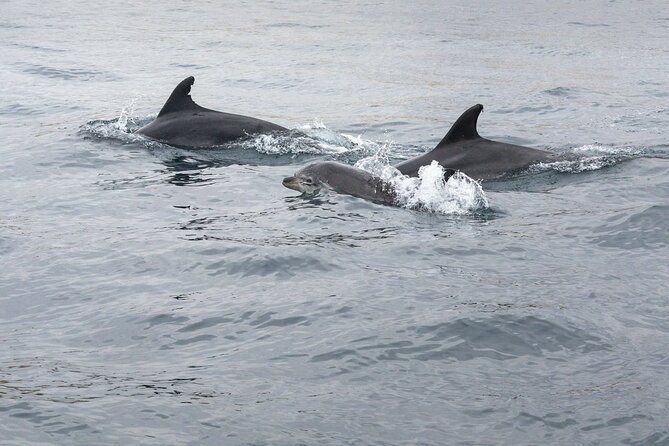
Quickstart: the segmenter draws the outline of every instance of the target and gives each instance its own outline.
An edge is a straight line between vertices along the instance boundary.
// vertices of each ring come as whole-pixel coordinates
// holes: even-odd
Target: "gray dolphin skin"
[[[205,148],[219,146],[228,142],[255,134],[263,134],[287,130],[273,123],[250,117],[216,111],[204,108],[195,103],[190,96],[191,87],[194,83],[194,77],[190,76],[177,85],[157,116],[152,122],[137,130],[136,133],[157,141],[181,148]]]
[[[466,111],[461,115],[446,135],[432,151],[409,160],[400,163],[394,166],[403,174],[417,177],[420,166],[428,165],[434,160],[444,167],[461,171],[470,177],[477,180],[489,180],[524,169],[535,163],[546,161],[556,156],[546,151],[489,140],[481,137],[477,131],[477,120],[483,108],[482,104],[477,104]]]
[[[396,195],[392,186],[380,178],[360,169],[347,165],[331,161],[324,161],[310,164],[296,172],[294,176],[284,178],[283,185],[291,189],[308,194],[316,193],[320,189],[327,186],[339,193],[346,194],[383,204],[392,205],[396,203]]]

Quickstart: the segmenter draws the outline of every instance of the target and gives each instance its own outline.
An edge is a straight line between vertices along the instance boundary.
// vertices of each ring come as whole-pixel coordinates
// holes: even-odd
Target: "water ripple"
[[[659,249],[669,245],[669,210],[669,205],[655,205],[630,215],[625,215],[624,220],[618,223],[600,225],[592,229],[592,232],[600,235],[590,237],[591,241],[601,247],[624,249]],[[609,217],[607,221],[614,222],[620,220],[620,216]]]
[[[83,81],[98,80],[109,81],[118,80],[118,77],[111,73],[89,69],[75,68],[56,68],[47,66],[32,64],[25,64],[22,65],[22,71],[29,74],[33,74],[53,79],[70,80],[78,80]]]
[[[0,443],[90,445],[352,445],[589,444],[667,445],[669,311],[667,307],[669,124],[665,2],[578,1],[578,10],[541,2],[480,5],[465,0],[421,2],[418,8],[408,2],[226,2],[224,15],[214,2],[106,2],[103,10],[80,2],[57,0],[46,2],[4,2],[1,24],[0,179]],[[463,109],[475,102],[489,103],[491,116],[480,130],[491,138],[549,150],[561,157],[557,163],[481,185],[493,208],[457,217],[379,205],[334,193],[300,198],[283,188],[280,180],[311,160],[337,160],[351,165],[369,156],[383,156],[387,165],[432,149]],[[286,133],[255,137],[211,149],[186,150],[151,141],[132,133],[153,119],[169,93],[164,88],[193,73],[201,78],[201,100],[217,108],[266,118],[293,127]],[[447,193],[440,183],[427,183],[436,202]]]
[[[328,262],[313,255],[291,256],[274,256],[259,254],[253,254],[240,260],[224,260],[212,263],[205,267],[209,275],[215,276],[223,274],[242,277],[249,277],[256,276],[261,277],[270,276],[274,276],[278,279],[286,280],[296,276],[304,274],[308,272],[329,272],[340,267],[334,263]]]
[[[464,362],[483,358],[496,361],[505,361],[529,356],[540,357],[546,356],[554,360],[565,360],[573,353],[587,354],[612,349],[611,345],[600,338],[576,327],[565,326],[533,316],[516,317],[505,314],[483,319],[473,319],[465,318],[433,325],[409,327],[408,331],[412,334],[411,339],[381,344],[362,344],[355,340],[355,347],[338,349],[314,355],[309,359],[313,362],[336,361],[345,364],[344,370],[375,364],[379,361],[406,361],[410,360],[427,361],[449,361]]]

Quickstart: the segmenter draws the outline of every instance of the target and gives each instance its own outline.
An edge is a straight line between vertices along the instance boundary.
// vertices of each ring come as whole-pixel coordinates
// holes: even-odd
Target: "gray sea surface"
[[[2,1],[0,37],[0,445],[669,445],[669,9],[665,1],[355,1],[107,1]],[[309,198],[283,187],[281,180],[312,160],[331,159],[350,164],[371,160],[395,162],[432,149],[463,110],[479,102],[486,106],[478,127],[484,137],[571,155],[571,160],[533,167],[517,176],[480,184],[488,205],[439,209],[384,206],[328,191]],[[205,107],[262,118],[292,129],[288,134],[256,137],[213,150],[183,150],[148,141],[131,133],[154,117],[178,81],[194,75],[193,99]]]

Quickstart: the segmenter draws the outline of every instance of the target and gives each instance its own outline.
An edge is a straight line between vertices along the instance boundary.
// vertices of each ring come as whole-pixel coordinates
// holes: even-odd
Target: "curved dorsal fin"
[[[440,142],[437,146],[438,147],[448,143],[451,143],[466,139],[476,138],[480,137],[477,131],[477,120],[483,108],[482,104],[478,104],[473,106],[467,110],[458,118],[444,138]]]
[[[194,76],[189,76],[177,85],[157,116],[159,117],[172,112],[188,110],[205,110],[195,103],[190,96],[191,87],[194,83]]]

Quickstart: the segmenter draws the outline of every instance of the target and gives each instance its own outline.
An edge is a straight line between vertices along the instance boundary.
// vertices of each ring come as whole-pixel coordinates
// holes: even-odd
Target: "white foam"
[[[315,140],[309,137],[281,134],[261,134],[255,135],[251,138],[240,142],[233,142],[229,144],[238,145],[245,149],[258,151],[258,153],[274,155],[285,155],[316,154],[336,155],[348,152],[349,149],[337,144],[333,144],[323,141]]]
[[[457,172],[446,181],[444,179],[444,168],[435,161],[428,165],[420,167],[417,178],[408,177],[402,174],[396,169],[388,164],[387,154],[381,151],[375,155],[359,161],[355,166],[378,176],[393,186],[397,195],[399,205],[408,208],[443,214],[458,215],[469,214],[489,207],[489,202],[480,184],[461,172]]]
[[[303,130],[320,129],[325,129],[327,128],[323,121],[318,118],[314,118],[314,120],[310,123],[305,124],[299,127],[299,129]]]
[[[615,164],[617,160],[605,157],[589,157],[578,160],[571,160],[559,161],[548,163],[538,163],[530,168],[530,171],[544,171],[551,170],[564,173],[576,173],[597,170]]]
[[[539,172],[551,170],[564,173],[575,173],[598,170],[618,163],[624,160],[629,159],[641,153],[641,150],[634,148],[624,148],[598,145],[586,145],[570,149],[570,152],[577,157],[575,158],[550,162],[538,163],[530,167],[530,172]]]
[[[293,132],[264,135],[256,135],[249,139],[240,143],[243,148],[252,149],[265,154],[283,155],[318,154],[338,156],[350,153],[357,153],[368,154],[378,150],[378,144],[361,137],[338,133],[330,129],[319,119],[312,122],[298,127]]]
[[[619,155],[630,156],[638,154],[640,152],[638,149],[630,148],[625,148],[606,146],[594,144],[572,148],[571,151],[572,153],[580,155]]]
[[[90,121],[81,127],[82,130],[97,138],[118,140],[124,143],[138,141],[143,139],[142,137],[133,133],[139,127],[139,123],[152,120],[155,116],[146,116],[142,118],[134,116],[136,105],[142,95],[138,95],[127,102],[122,108],[118,118],[110,120],[100,120]]]
[[[356,136],[347,134],[342,134],[342,136],[348,140],[355,146],[365,147],[366,146],[371,146],[375,145],[375,143],[369,140],[363,139],[360,135]]]

